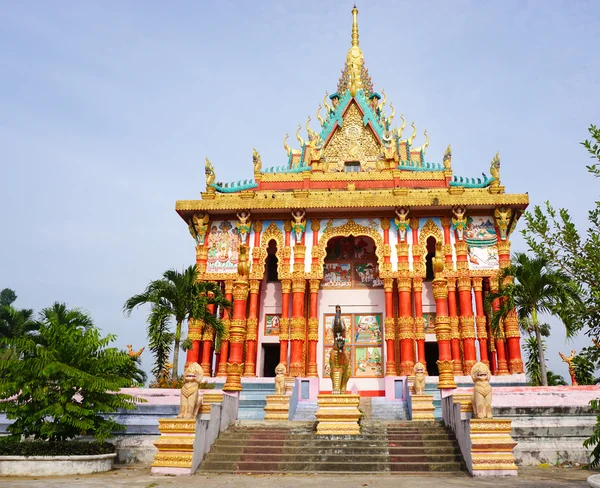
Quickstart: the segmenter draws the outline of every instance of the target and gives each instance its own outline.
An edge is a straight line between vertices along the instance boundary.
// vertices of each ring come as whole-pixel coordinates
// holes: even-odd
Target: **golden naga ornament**
[[[210,185],[211,185],[215,182],[216,176],[214,168],[207,156],[205,164],[205,171],[207,190],[209,189]]]

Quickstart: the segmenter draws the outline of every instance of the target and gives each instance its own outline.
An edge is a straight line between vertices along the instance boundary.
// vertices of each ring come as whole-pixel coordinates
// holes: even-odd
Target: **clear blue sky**
[[[0,286],[17,290],[17,306],[39,309],[57,300],[88,309],[102,330],[118,333],[118,344],[146,345],[144,312],[125,319],[120,311],[124,301],[169,268],[186,266],[194,261],[193,241],[174,209],[175,200],[197,198],[204,187],[204,157],[209,156],[221,181],[252,177],[252,147],[259,149],[265,166],[285,164],[282,137],[314,114],[326,91],[334,92],[350,42],[352,1],[94,1],[66,2],[56,1],[5,2],[0,12],[0,120],[2,233],[0,241]],[[532,206],[548,199],[556,206],[569,208],[582,227],[588,210],[598,197],[597,182],[584,171],[589,156],[578,143],[586,138],[589,123],[600,124],[600,64],[595,56],[600,44],[600,1],[394,1],[372,0],[359,2],[360,43],[376,89],[384,88],[397,110],[431,136],[427,160],[440,161],[447,143],[452,143],[454,174],[476,177],[489,172],[489,162],[497,150],[502,154],[502,180],[509,192],[529,192]],[[556,352],[568,350],[560,324],[555,324],[549,351],[551,369],[568,376]],[[515,233],[513,250],[524,250],[523,240]],[[579,350],[584,340],[571,344]],[[144,353],[146,368],[151,355]]]

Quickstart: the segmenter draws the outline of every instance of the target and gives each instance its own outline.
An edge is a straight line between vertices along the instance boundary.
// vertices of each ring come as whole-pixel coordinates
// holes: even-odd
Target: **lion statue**
[[[285,376],[286,372],[286,366],[282,363],[280,363],[276,366],[275,371],[276,375],[275,380],[275,395],[284,395],[286,388]]]
[[[201,404],[201,396],[199,392],[199,385],[203,378],[203,369],[198,363],[194,362],[187,365],[184,374],[184,384],[181,389],[180,412],[177,418],[195,419],[197,417]]]
[[[478,361],[473,367],[471,371],[471,376],[474,383],[474,390],[472,402],[474,417],[478,419],[492,418],[492,389],[489,382],[491,375],[488,366]]]
[[[423,395],[425,390],[425,366],[421,362],[417,362],[414,367],[414,377],[415,377],[413,386],[414,386],[415,395]]]

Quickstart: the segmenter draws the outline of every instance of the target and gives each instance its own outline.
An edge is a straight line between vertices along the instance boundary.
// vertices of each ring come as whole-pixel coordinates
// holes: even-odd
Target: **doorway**
[[[439,376],[439,372],[437,364],[437,360],[439,359],[439,351],[438,344],[435,340],[430,342],[425,342],[425,358],[427,365],[427,371],[429,376]]]
[[[280,346],[279,342],[274,344],[262,344],[263,352],[264,363],[263,372],[263,377],[275,377],[275,367],[279,364],[280,354]]]

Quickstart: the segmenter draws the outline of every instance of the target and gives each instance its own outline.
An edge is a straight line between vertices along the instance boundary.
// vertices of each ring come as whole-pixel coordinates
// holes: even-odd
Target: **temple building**
[[[332,325],[336,306],[340,304],[352,373],[348,385],[368,394],[381,394],[386,377],[411,375],[416,361],[424,363],[430,376],[439,376],[440,387],[453,385],[455,376],[467,375],[477,360],[488,364],[494,376],[523,373],[519,329],[516,317],[505,319],[500,334],[493,334],[484,305],[486,294],[495,287],[498,270],[510,264],[510,236],[528,202],[527,194],[507,194],[500,179],[500,156],[492,156],[488,174],[478,178],[460,176],[454,172],[450,145],[437,159],[427,153],[429,141],[426,130],[423,143],[419,146],[414,122],[407,131],[404,117],[394,126],[395,110],[383,91],[377,92],[366,68],[359,43],[358,10],[354,7],[351,40],[341,78],[333,94],[325,96],[314,120],[297,129],[294,143],[285,134],[281,166],[265,168],[255,149],[247,180],[222,184],[211,161],[206,160],[206,190],[200,200],[177,200],[175,209],[188,226],[195,243],[197,265],[201,279],[220,283],[227,297],[234,303],[232,316],[222,315],[229,331],[215,354],[214,336],[192,320],[187,336],[194,342],[186,361],[201,363],[205,374],[227,378],[224,390],[241,390],[240,377],[271,377],[281,361],[293,377],[319,377],[320,391],[331,391],[327,358],[333,344]]]

